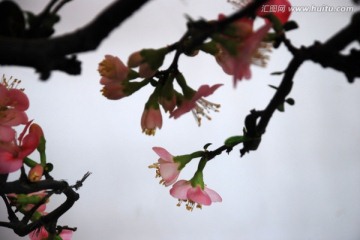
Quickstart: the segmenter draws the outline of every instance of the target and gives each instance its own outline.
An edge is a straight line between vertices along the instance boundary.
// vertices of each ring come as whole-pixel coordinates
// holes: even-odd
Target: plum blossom
[[[141,119],[141,127],[143,132],[147,135],[155,135],[156,129],[157,128],[161,129],[162,125],[162,117],[160,109],[158,107],[156,108],[152,107],[146,108],[145,106]]]
[[[40,229],[32,231],[29,235],[30,240],[47,240],[49,236],[49,234],[45,228],[43,227],[40,228]],[[60,236],[62,240],[71,240],[73,234],[73,230],[63,229],[59,235],[58,233],[59,238]]]
[[[200,126],[201,122],[201,117],[205,117],[211,121],[211,117],[206,113],[210,110],[217,112],[220,107],[220,104],[216,104],[208,101],[203,98],[208,96],[214,93],[219,87],[223,85],[224,84],[216,84],[212,86],[207,85],[203,85],[199,87],[198,91],[195,92],[191,98],[192,99],[184,99],[182,103],[173,111],[171,112],[170,117],[174,117],[174,120],[178,118],[182,115],[190,111],[192,111],[193,114],[199,126]]]
[[[0,141],[7,142],[12,141],[15,137],[15,131],[12,127],[28,123],[28,118],[25,112],[29,106],[29,101],[23,90],[17,88],[20,81],[16,79],[12,81],[8,81],[3,75],[0,85]]]
[[[175,198],[179,199],[177,206],[180,206],[182,202],[186,202],[186,210],[192,211],[195,206],[201,209],[203,205],[209,206],[214,202],[221,202],[222,200],[221,196],[218,193],[211,189],[206,187],[206,186],[202,189],[200,185],[192,186],[191,181],[180,180],[174,184],[170,190],[170,194]]]
[[[159,157],[158,162],[153,164],[148,167],[151,168],[155,168],[156,170],[156,177],[161,177],[160,183],[166,185],[164,186],[168,186],[174,183],[177,179],[180,173],[180,163],[174,161],[174,156],[169,153],[166,149],[159,147],[154,147],[152,148]]]
[[[100,80],[100,84],[104,85],[101,91],[103,95],[107,98],[111,100],[115,100],[120,99],[128,95],[124,92],[124,83],[126,83],[129,70],[119,58],[111,55],[105,55],[105,59],[101,62],[99,64],[98,70],[102,78]]]
[[[251,29],[253,24],[252,21],[240,19],[242,20],[238,20],[243,24],[234,24],[237,28],[241,27],[246,29],[244,30],[239,29],[238,32],[242,32],[242,35],[240,39],[235,38],[229,41],[235,41],[236,45],[236,53],[234,54],[229,52],[226,48],[219,44],[219,51],[216,56],[216,60],[222,68],[224,72],[230,75],[233,75],[234,82],[234,86],[236,86],[237,80],[247,79],[251,78],[250,64],[255,64],[259,66],[265,66],[268,59],[266,52],[270,51],[270,45],[262,41],[272,26],[272,24],[268,22],[254,33]]]
[[[13,172],[17,170],[21,167],[23,163],[23,159],[33,152],[38,146],[40,141],[38,132],[30,129],[28,133],[27,132],[31,123],[32,122],[28,122],[24,129],[17,140],[13,138],[13,141],[4,143],[5,142],[0,142],[0,174],[5,174]]]

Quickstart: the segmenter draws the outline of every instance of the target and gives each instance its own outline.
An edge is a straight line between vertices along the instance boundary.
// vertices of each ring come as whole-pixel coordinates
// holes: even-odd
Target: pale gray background
[[[285,113],[277,112],[271,122],[259,150],[240,159],[237,149],[228,156],[224,154],[209,163],[204,172],[206,184],[220,193],[224,201],[191,213],[175,206],[178,201],[169,195],[168,188],[159,185],[153,171],[146,167],[157,160],[156,154],[151,150],[151,146],[163,146],[176,156],[201,149],[204,144],[210,142],[219,147],[228,136],[241,134],[244,116],[253,108],[263,109],[274,92],[267,84],[278,85],[281,77],[268,75],[274,71],[282,71],[292,56],[283,48],[273,52],[267,69],[252,67],[253,79],[239,83],[237,89],[233,89],[231,77],[224,74],[211,56],[202,54],[192,59],[181,57],[180,68],[195,89],[202,84],[225,83],[223,87],[208,99],[222,104],[220,113],[212,114],[213,121],[204,120],[201,128],[197,127],[190,113],[175,121],[164,115],[163,129],[152,138],[141,134],[140,119],[144,104],[150,92],[150,88],[137,93],[132,97],[112,102],[101,96],[97,66],[105,54],[117,55],[125,61],[130,53],[145,47],[157,48],[175,42],[185,31],[185,13],[196,19],[203,17],[209,19],[216,18],[219,12],[230,13],[234,8],[223,0],[154,0],[149,3],[112,33],[96,51],[79,55],[83,69],[82,76],[70,76],[56,72],[48,82],[40,82],[33,69],[14,67],[1,67],[1,73],[21,79],[31,102],[28,115],[43,127],[47,140],[48,158],[56,166],[52,176],[74,183],[88,171],[94,172],[79,191],[81,198],[69,212],[61,218],[59,223],[79,227],[73,239],[130,239],[183,240],[188,239],[225,240],[360,240],[360,136],[359,119],[360,83],[348,84],[343,74],[309,63],[304,64],[296,75],[294,87],[291,95],[296,101],[295,107],[287,107]],[[341,27],[347,24],[352,13],[298,12],[291,15],[299,24],[301,28],[288,34],[295,46],[312,44],[316,40],[325,40]],[[83,26],[111,1],[75,0],[61,10],[62,21],[56,28],[59,35]],[[351,0],[316,0],[312,1],[292,0],[293,5],[335,5],[350,6]],[[25,8],[38,12],[46,1],[20,1]],[[19,239],[9,230],[0,228],[1,240]],[[180,178],[191,178],[197,164],[190,164]],[[65,198],[51,199],[49,210]],[[7,217],[2,203],[0,209],[1,221]]]

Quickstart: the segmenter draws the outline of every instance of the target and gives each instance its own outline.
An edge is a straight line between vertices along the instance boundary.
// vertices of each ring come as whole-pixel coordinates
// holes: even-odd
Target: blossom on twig
[[[11,82],[9,81],[3,76],[0,85],[0,141],[7,142],[12,141],[15,137],[15,130],[11,127],[17,126],[21,124],[25,124],[28,122],[28,118],[25,112],[29,106],[29,101],[25,93],[20,89],[16,88],[20,81],[16,79]]]
[[[168,186],[174,183],[177,179],[180,173],[180,163],[174,161],[174,156],[169,153],[166,149],[159,147],[153,147],[153,149],[159,157],[158,162],[153,164],[148,167],[151,168],[155,168],[156,170],[156,177],[161,177],[160,183],[166,185],[164,186]]]
[[[191,181],[180,180],[174,184],[170,190],[170,194],[175,198],[179,199],[178,207],[182,202],[186,202],[186,210],[192,211],[195,206],[201,209],[203,205],[209,206],[214,202],[221,202],[222,200],[221,196],[213,190],[206,187],[206,186],[202,189],[200,185],[192,186]]]
[[[124,92],[124,84],[127,80],[127,75],[128,77],[129,70],[119,58],[111,55],[105,55],[105,59],[101,62],[99,64],[98,70],[101,76],[100,83],[104,86],[101,91],[104,96],[109,99],[114,100],[120,99],[128,95]]]
[[[196,91],[190,99],[183,98],[182,101],[176,109],[171,112],[170,117],[173,117],[175,119],[179,118],[182,115],[192,110],[192,112],[199,126],[200,126],[201,122],[201,117],[204,116],[210,120],[212,118],[206,113],[210,110],[217,111],[221,104],[216,104],[208,101],[203,98],[206,97],[214,93],[219,87],[224,84],[216,84],[212,86],[207,85],[203,85],[199,87],[198,91]]]

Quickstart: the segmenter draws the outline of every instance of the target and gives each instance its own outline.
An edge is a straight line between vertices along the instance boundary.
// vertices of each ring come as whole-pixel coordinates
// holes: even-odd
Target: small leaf
[[[209,143],[205,144],[203,148],[205,149],[203,150],[207,150],[207,149],[211,144],[212,146],[212,143]]]
[[[269,84],[268,86],[276,90],[278,90],[278,87],[276,87],[272,85]]]
[[[245,141],[246,137],[244,136],[232,136],[225,140],[225,146],[232,147],[236,145]]]
[[[298,28],[299,27],[297,23],[294,21],[290,21],[286,22],[283,26],[284,30],[286,31],[290,31]]]
[[[285,100],[285,102],[292,106],[295,104],[295,100],[293,98],[289,98]]]
[[[285,73],[284,71],[278,71],[276,72],[272,72],[271,75],[281,75]]]

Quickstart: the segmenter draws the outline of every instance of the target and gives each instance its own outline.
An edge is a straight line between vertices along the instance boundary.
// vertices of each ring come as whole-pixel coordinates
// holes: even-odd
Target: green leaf
[[[232,136],[225,140],[225,146],[232,147],[236,145],[245,141],[246,137],[244,136]]]
[[[293,98],[289,98],[285,100],[285,102],[292,106],[295,104],[295,100]]]

